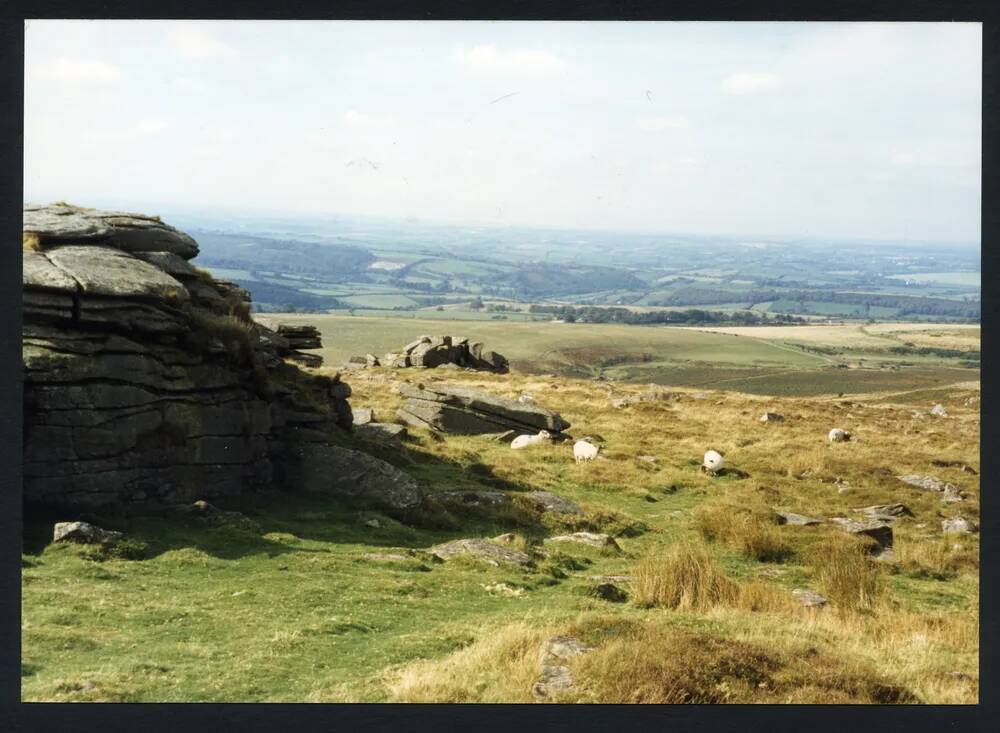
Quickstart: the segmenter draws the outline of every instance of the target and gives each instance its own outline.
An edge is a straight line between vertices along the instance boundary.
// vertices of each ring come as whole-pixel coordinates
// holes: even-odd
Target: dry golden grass
[[[810,546],[806,560],[813,568],[813,578],[820,592],[838,609],[844,611],[870,611],[876,606],[885,589],[881,567],[869,557],[865,543],[848,538],[843,539],[831,537]]]
[[[720,502],[702,504],[694,514],[695,526],[706,539],[719,541],[751,558],[764,562],[779,562],[789,558],[793,553],[792,547],[782,535],[773,511],[762,505],[738,506],[733,504]]]
[[[663,554],[649,554],[636,563],[633,573],[632,594],[637,605],[644,607],[661,607],[687,610],[694,609],[708,609],[718,605],[733,605],[739,596],[739,586],[720,569],[705,549],[700,544],[677,542]]]
[[[35,251],[42,251],[42,247],[39,235],[34,232],[24,232],[22,237],[23,247],[24,250]]]
[[[401,702],[426,702],[449,703],[484,702],[509,703],[532,702],[530,689],[538,674],[538,657],[540,645],[552,632],[546,628],[521,621],[496,629],[481,629],[477,639],[473,644],[450,655],[443,660],[428,660],[406,666],[389,674],[386,683],[393,700]]]

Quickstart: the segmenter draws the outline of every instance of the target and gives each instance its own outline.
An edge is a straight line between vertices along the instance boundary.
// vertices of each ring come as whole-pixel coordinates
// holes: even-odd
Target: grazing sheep
[[[714,450],[710,450],[705,453],[703,460],[703,469],[712,473],[717,473],[723,468],[724,464],[723,458],[721,454]]]
[[[550,438],[550,432],[543,430],[536,435],[518,435],[511,443],[511,448],[516,449],[524,448],[541,442]]]
[[[585,440],[576,441],[573,448],[574,458],[577,463],[584,461],[590,461],[597,457],[600,448]]]
[[[833,428],[828,435],[828,440],[831,442],[843,442],[850,439],[850,433],[840,428]]]

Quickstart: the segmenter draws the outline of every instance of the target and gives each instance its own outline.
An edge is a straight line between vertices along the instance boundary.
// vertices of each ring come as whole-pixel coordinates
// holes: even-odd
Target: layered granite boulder
[[[25,206],[23,261],[24,464],[23,479],[25,506],[82,507],[134,507],[227,497],[262,488],[297,489],[293,481],[306,477],[309,490],[377,497],[384,490],[387,503],[413,504],[416,488],[386,462],[336,445],[351,427],[350,388],[338,377],[306,372],[283,358],[287,340],[249,317],[250,295],[234,284],[216,280],[188,262],[199,250],[193,239],[153,217],[58,205],[46,207]]]

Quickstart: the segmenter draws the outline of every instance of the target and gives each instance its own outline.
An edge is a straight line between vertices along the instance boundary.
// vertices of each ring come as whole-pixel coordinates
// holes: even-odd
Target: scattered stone
[[[945,408],[940,404],[936,404],[930,409],[930,414],[940,417],[947,417],[948,414]]]
[[[628,596],[627,592],[612,583],[599,583],[591,590],[590,595],[609,602],[618,603],[626,602]]]
[[[541,430],[553,433],[559,433],[571,426],[558,414],[536,405],[525,404],[468,387],[438,385],[430,386],[401,383],[397,391],[408,399],[396,415],[406,424],[455,434],[473,434],[494,433],[513,429],[521,432],[536,433]]]
[[[870,538],[877,543],[879,552],[893,546],[893,532],[890,525],[882,522],[875,521],[861,522],[841,517],[834,517],[829,520],[838,525],[843,531],[856,536],[862,535]]]
[[[974,522],[962,517],[954,517],[942,521],[942,532],[945,534],[972,534],[979,531],[978,525]]]
[[[778,523],[782,524],[802,526],[809,526],[821,524],[823,520],[803,515],[790,512],[777,512]]]
[[[542,644],[539,654],[539,676],[532,688],[532,694],[538,699],[546,699],[570,690],[574,685],[574,680],[566,662],[577,655],[590,651],[592,647],[586,645],[578,639],[566,636],[557,636],[547,640]]]
[[[655,464],[658,460],[655,456],[647,455],[641,455],[637,456],[637,460],[646,463]]]
[[[368,527],[377,529],[382,527],[381,522],[377,519],[373,518],[366,521],[363,523]]]
[[[511,496],[510,492],[483,490],[471,490],[469,491],[444,491],[433,493],[434,498],[446,506],[482,508],[494,508],[511,501]]]
[[[793,589],[792,594],[796,599],[800,601],[803,606],[809,608],[817,608],[825,606],[828,600],[815,591],[805,589]]]
[[[438,545],[430,548],[429,553],[443,560],[462,555],[471,557],[496,567],[502,564],[509,564],[524,567],[529,566],[532,562],[530,556],[523,552],[506,547],[487,540],[471,538],[473,539],[460,539]]]
[[[71,522],[61,522],[54,525],[53,542],[72,542],[84,544],[108,544],[124,537],[122,532],[107,530],[86,522],[75,521]]]
[[[717,474],[724,468],[724,461],[721,454],[714,450],[710,450],[705,453],[703,460],[702,469],[705,471],[712,474]]]
[[[964,472],[973,475],[978,475],[978,473],[975,469],[961,461],[946,460],[940,459],[932,459],[931,461],[932,465],[940,467],[952,467],[959,468]]]
[[[784,421],[784,417],[781,413],[768,412],[764,412],[758,421],[765,423],[770,422],[780,422]]]
[[[850,440],[850,433],[840,428],[833,428],[828,435],[828,440],[831,442],[844,442]]]
[[[925,475],[909,474],[911,475],[901,475],[897,477],[905,483],[927,491],[938,492],[942,494],[942,501],[946,503],[952,503],[959,502],[964,500],[961,490],[956,486],[950,483],[934,477]]]
[[[606,534],[587,532],[578,532],[570,534],[554,536],[545,539],[545,542],[573,542],[599,548],[609,548],[620,552],[621,548],[613,537]]]
[[[913,513],[906,505],[899,503],[893,504],[875,505],[851,510],[866,515],[871,519],[883,522],[892,522],[902,517],[914,517]]]
[[[353,424],[356,426],[365,425],[374,422],[374,416],[372,408],[352,408]]]
[[[579,440],[573,445],[574,461],[578,463],[592,460],[598,456],[601,447],[594,445],[586,440]]]

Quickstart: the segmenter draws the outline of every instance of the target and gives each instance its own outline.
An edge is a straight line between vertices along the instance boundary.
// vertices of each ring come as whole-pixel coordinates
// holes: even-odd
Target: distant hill
[[[365,270],[375,259],[371,252],[360,247],[337,244],[319,244],[290,240],[280,240],[248,235],[228,234],[205,231],[194,231],[194,235],[200,246],[199,262],[214,267],[313,275],[335,280],[355,275]]]

